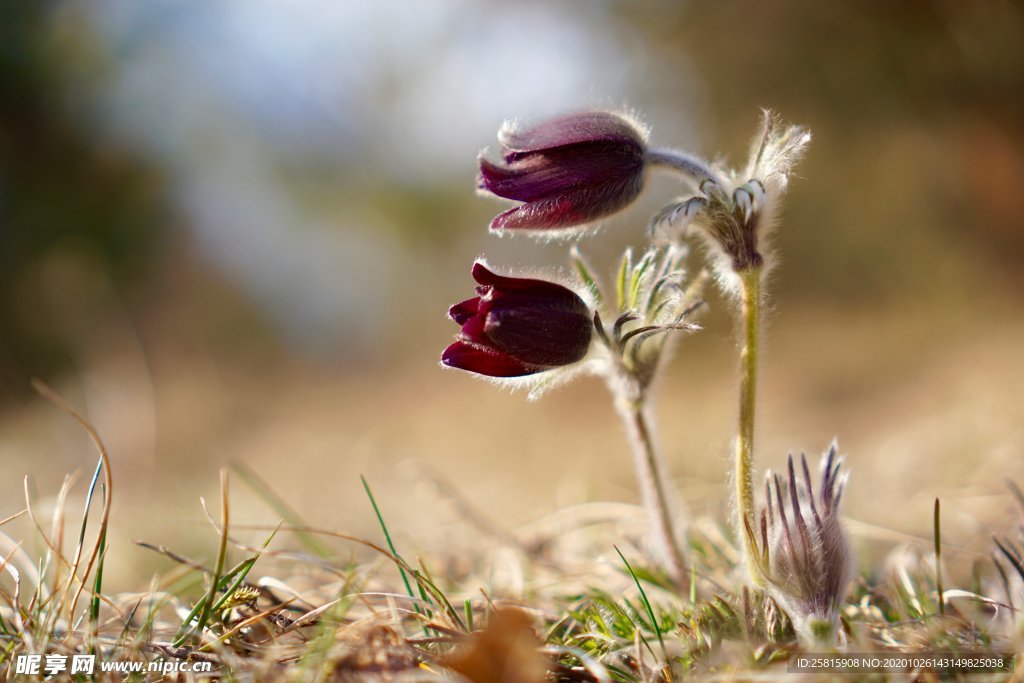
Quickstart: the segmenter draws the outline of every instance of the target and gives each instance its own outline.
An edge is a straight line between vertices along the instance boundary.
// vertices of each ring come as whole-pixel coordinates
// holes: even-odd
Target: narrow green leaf
[[[102,590],[106,545],[106,529],[104,529],[99,539],[99,546],[97,563],[89,614],[90,630],[93,637],[98,642],[99,628],[100,597]]]
[[[292,508],[271,489],[267,483],[248,467],[241,463],[235,462],[230,464],[231,469],[273,510],[290,526],[300,528],[309,526]],[[323,559],[332,559],[333,553],[312,534],[302,531],[295,531],[295,535],[311,553]]]
[[[213,613],[212,607],[219,588],[226,560],[229,523],[228,514],[228,475],[226,469],[221,469],[222,522],[221,535],[216,562],[207,595],[193,608],[172,644],[176,647],[181,646],[188,638],[190,634],[201,635],[210,617]],[[187,628],[194,617],[196,622],[194,629]]]
[[[570,255],[574,268],[584,285],[591,293],[598,307],[602,306],[604,301],[603,295],[589,265],[580,252],[577,246],[574,244],[570,251]]]
[[[639,302],[639,296],[643,286],[647,272],[654,260],[655,251],[652,249],[646,252],[632,271],[629,292],[629,297],[628,308],[637,310]]]
[[[629,279],[632,268],[632,249],[626,249],[621,260],[616,283],[616,290],[617,304],[620,312],[627,310],[627,296]]]
[[[360,478],[366,493],[373,508],[375,514],[382,529],[388,547],[393,556],[401,560],[401,556],[398,553],[391,538],[389,531],[374,497],[365,477],[361,475]],[[408,594],[415,601],[416,597],[405,571],[400,564],[398,568],[402,579]]]
[[[413,600],[413,607],[418,614],[422,613],[416,599],[417,599],[405,570],[403,569],[403,565],[408,566],[398,553],[376,501],[365,477],[360,475],[361,482],[374,510],[375,514],[382,529],[386,542],[391,553],[395,558],[399,560],[398,569],[407,593]],[[425,635],[429,636],[428,628],[424,627],[423,630]]]
[[[641,598],[659,642],[665,662],[668,663],[668,656],[661,630],[654,613],[653,609],[645,592],[635,572],[620,550],[617,546],[613,546],[625,565],[639,591]]]

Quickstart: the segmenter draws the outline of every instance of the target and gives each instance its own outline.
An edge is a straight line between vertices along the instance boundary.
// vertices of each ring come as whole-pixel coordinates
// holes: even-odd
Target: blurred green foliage
[[[817,298],[860,306],[888,299],[940,300],[962,291],[1001,291],[1000,296],[1024,297],[1024,54],[1024,10],[1019,2],[936,0],[921,2],[685,2],[654,0],[586,7],[625,48],[632,77],[628,101],[642,112],[659,112],[653,136],[657,144],[679,144],[671,117],[698,121],[696,151],[740,158],[763,105],[813,129],[815,140],[789,200],[784,227],[777,238],[785,267],[778,274],[778,294],[795,302]],[[144,303],[136,308],[147,316],[170,296],[154,284],[179,252],[162,249],[169,224],[179,219],[168,190],[174,170],[128,140],[99,132],[85,101],[98,86],[82,77],[80,46],[61,41],[90,41],[87,34],[54,33],[49,15],[68,3],[17,1],[5,3],[0,22],[0,397],[25,384],[26,377],[62,368],[70,356],[47,307],[45,262],[65,248],[86,256],[120,294]],[[409,280],[464,272],[465,263],[452,261],[452,244],[471,256],[486,239],[484,225],[496,206],[472,195],[473,159],[467,156],[465,175],[439,174],[417,179],[391,177],[381,160],[360,157],[320,173],[317,158],[294,171],[289,191],[304,208],[315,203],[344,230],[364,230],[374,238],[388,231],[386,244],[418,263]],[[503,242],[503,257],[539,253],[535,248]],[[639,232],[615,229],[606,242],[638,242]],[[401,148],[402,130],[366,132],[400,142],[387,150]],[[395,318],[401,305],[424,305],[421,297],[392,302]],[[447,29],[452,41],[464,40],[458,20]],[[513,20],[517,9],[494,4],[491,8]],[[593,83],[595,101],[607,101],[602,83]],[[389,154],[368,142],[359,154]],[[108,45],[98,68],[118,56]],[[360,102],[370,112],[388,102]],[[415,87],[415,74],[408,74],[401,87]],[[606,249],[595,242],[587,252]]]
[[[0,396],[25,389],[28,375],[61,368],[68,360],[66,346],[49,316],[39,269],[46,258],[63,245],[85,253],[116,283],[124,286],[145,276],[156,254],[160,226],[167,222],[167,203],[163,200],[161,174],[127,149],[98,141],[78,119],[84,114],[65,103],[59,54],[51,49],[47,21],[53,3],[20,0],[5,4],[0,22]]]

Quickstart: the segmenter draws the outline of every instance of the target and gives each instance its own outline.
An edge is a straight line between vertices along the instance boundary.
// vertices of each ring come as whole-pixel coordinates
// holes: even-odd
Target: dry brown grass
[[[687,540],[698,578],[694,595],[678,593],[646,560],[642,514],[633,504],[592,501],[634,499],[623,439],[600,390],[584,381],[532,404],[438,369],[425,353],[384,374],[379,368],[329,373],[293,366],[271,366],[257,379],[228,364],[198,374],[192,361],[163,356],[152,378],[162,426],[154,454],[133,450],[133,413],[90,410],[109,442],[114,487],[106,554],[98,555],[100,507],[95,504],[80,545],[76,537],[87,481],[60,473],[84,469],[86,444],[68,416],[41,402],[4,417],[6,515],[17,515],[27,496],[20,475],[27,472],[30,510],[4,522],[4,667],[19,651],[83,652],[96,647],[110,659],[197,658],[263,679],[345,677],[363,670],[430,679],[475,646],[496,610],[513,605],[528,612],[546,665],[562,680],[656,680],[664,661],[710,678],[774,675],[796,645],[784,614],[762,596],[743,590],[728,529],[723,475],[732,415],[718,406],[731,404],[732,338],[711,332],[685,341],[658,398],[661,436],[692,514]],[[1019,622],[991,559],[993,531],[1013,536],[1013,501],[1002,481],[1024,478],[1019,459],[1024,408],[1015,398],[1024,378],[1017,347],[1024,333],[1016,317],[989,311],[984,336],[953,320],[815,312],[773,319],[768,349],[759,465],[779,467],[788,448],[818,449],[837,433],[853,474],[845,513],[860,558],[858,577],[843,614],[848,649],[1021,650]],[[931,519],[934,498],[942,499],[945,615],[939,615]],[[403,560],[388,551],[357,474],[366,473]],[[222,602],[200,629],[182,629],[186,614],[208,596]],[[660,627],[655,630],[615,545],[637,571]],[[230,461],[246,463],[233,472],[228,493],[218,503],[217,473]],[[105,559],[98,611],[90,615],[98,557]],[[259,475],[274,492],[260,491],[248,473]],[[413,597],[407,596],[397,566],[410,577]],[[1021,590],[1006,559],[1011,595]],[[209,515],[196,502],[197,493],[211,501]],[[212,591],[212,575],[229,577]],[[139,538],[159,551],[132,544]]]

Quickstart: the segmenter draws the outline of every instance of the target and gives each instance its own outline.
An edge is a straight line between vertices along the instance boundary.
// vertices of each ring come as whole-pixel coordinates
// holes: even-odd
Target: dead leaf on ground
[[[446,666],[474,683],[543,683],[547,670],[547,661],[540,651],[542,644],[533,628],[532,621],[528,613],[515,609],[506,609],[496,613],[485,630],[473,635],[463,647],[444,662]]]

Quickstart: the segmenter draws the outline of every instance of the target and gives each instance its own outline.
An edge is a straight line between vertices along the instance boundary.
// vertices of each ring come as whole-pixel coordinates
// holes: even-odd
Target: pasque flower
[[[671,241],[679,241],[692,225],[710,246],[719,275],[718,281],[730,294],[735,293],[740,315],[740,374],[738,424],[735,454],[736,509],[739,536],[745,537],[744,552],[751,580],[757,585],[763,582],[745,527],[754,526],[753,464],[762,289],[766,273],[767,241],[792,171],[804,154],[810,141],[810,133],[802,126],[785,126],[771,111],[763,111],[761,129],[754,139],[747,164],[744,169],[720,169],[697,176],[699,193],[666,206],[652,220],[652,226],[682,227],[685,232],[671,235]]]
[[[689,281],[684,265],[688,250],[677,244],[661,248],[650,248],[634,262],[632,250],[627,249],[620,264],[614,288],[603,290],[589,265],[577,249],[573,247],[572,258],[578,275],[593,297],[601,314],[595,316],[595,328],[603,362],[598,368],[608,384],[628,435],[643,504],[647,515],[650,549],[678,588],[685,589],[690,580],[682,545],[684,518],[681,505],[672,488],[667,465],[655,442],[649,400],[649,389],[676,333],[697,329],[690,319],[703,305],[700,295],[706,277],[703,273]]]
[[[766,482],[766,500],[760,516],[760,529],[756,531],[748,526],[746,531],[756,552],[755,562],[770,593],[790,616],[800,636],[811,643],[834,640],[838,623],[838,611],[852,575],[852,553],[839,516],[839,506],[846,478],[840,471],[842,462],[834,442],[821,461],[821,480],[818,492],[814,491],[805,456],[801,458],[803,485],[799,482],[791,456],[786,478],[769,473]]]
[[[578,226],[613,214],[629,205],[642,191],[647,147],[645,129],[635,121],[621,114],[605,111],[588,111],[561,116],[524,130],[507,123],[498,133],[503,159],[495,163],[482,156],[479,160],[478,188],[498,196],[524,203],[500,214],[491,221],[491,230],[518,229],[553,230]]]
[[[576,363],[586,356],[594,334],[593,311],[573,290],[559,284],[544,280],[502,276],[493,272],[481,261],[476,261],[472,269],[472,276],[478,284],[477,296],[450,307],[449,316],[462,328],[457,340],[444,351],[441,361],[446,365],[486,376],[500,378],[522,377]]]

